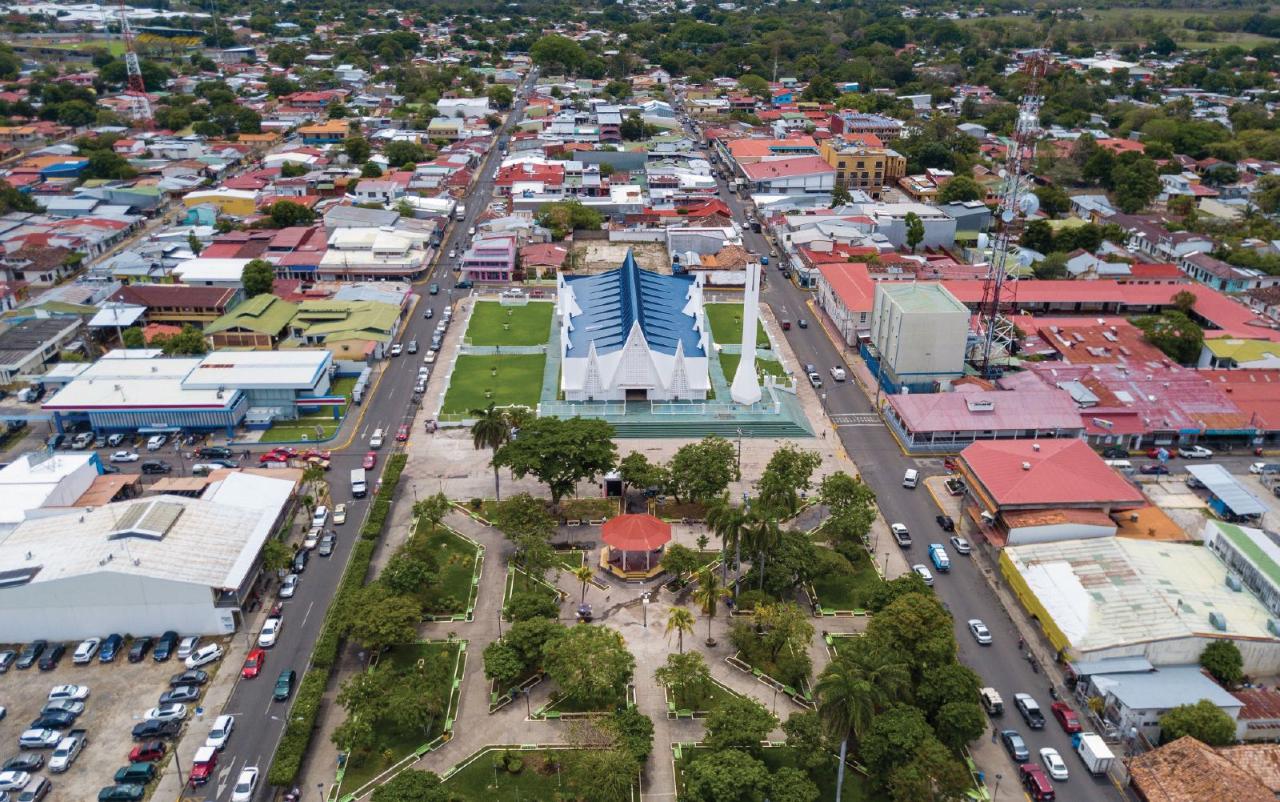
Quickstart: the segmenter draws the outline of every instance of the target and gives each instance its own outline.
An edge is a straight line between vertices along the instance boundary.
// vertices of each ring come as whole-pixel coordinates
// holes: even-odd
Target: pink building
[[[514,236],[490,236],[475,241],[471,247],[466,250],[461,259],[461,270],[464,279],[487,283],[511,281],[516,259],[516,240]]]

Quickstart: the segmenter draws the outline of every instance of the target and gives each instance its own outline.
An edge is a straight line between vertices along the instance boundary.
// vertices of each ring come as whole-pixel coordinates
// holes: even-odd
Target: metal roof
[[[572,289],[581,314],[573,316],[570,334],[570,346],[574,353],[586,355],[592,342],[598,353],[605,354],[620,349],[625,345],[633,325],[638,324],[649,347],[656,352],[675,355],[678,343],[682,343],[685,356],[705,356],[694,316],[684,312],[693,278],[688,276],[668,276],[640,269],[629,250],[621,268],[597,275],[565,277],[566,284]]]
[[[1220,500],[1237,515],[1246,516],[1263,515],[1268,509],[1229,473],[1223,466],[1215,464],[1187,465],[1187,471],[1202,483],[1216,497]]]

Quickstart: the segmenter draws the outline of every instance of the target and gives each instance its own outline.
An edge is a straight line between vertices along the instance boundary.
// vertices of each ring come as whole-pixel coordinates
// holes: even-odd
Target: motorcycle
[[[295,787],[285,794],[283,798],[283,802],[298,802],[301,798],[301,791],[299,787]]]

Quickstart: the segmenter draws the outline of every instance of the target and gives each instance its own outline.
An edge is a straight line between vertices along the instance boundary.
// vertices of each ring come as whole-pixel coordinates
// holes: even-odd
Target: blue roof
[[[575,356],[585,356],[593,341],[598,353],[608,353],[623,348],[634,323],[638,323],[650,350],[673,355],[682,341],[684,353],[689,356],[705,356],[693,316],[683,312],[689,290],[694,280],[692,276],[670,276],[640,269],[629,250],[626,259],[618,269],[590,276],[566,276],[564,281],[572,287],[581,314],[573,316],[569,345]]]

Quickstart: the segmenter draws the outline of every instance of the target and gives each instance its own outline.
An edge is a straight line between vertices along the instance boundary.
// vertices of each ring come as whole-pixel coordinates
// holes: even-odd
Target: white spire
[[[755,364],[757,339],[760,267],[754,263],[748,263],[742,319],[743,325],[741,356],[731,387],[731,396],[734,402],[746,406],[760,402],[762,395]]]

